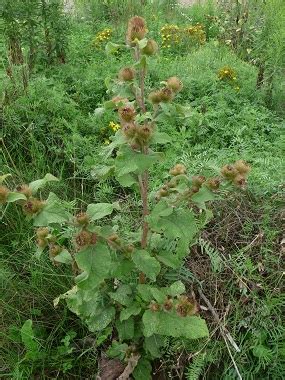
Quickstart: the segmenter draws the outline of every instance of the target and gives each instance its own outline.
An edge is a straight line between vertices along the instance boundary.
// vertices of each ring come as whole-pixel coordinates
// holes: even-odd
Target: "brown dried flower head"
[[[167,81],[167,87],[171,89],[174,93],[177,93],[182,90],[183,86],[183,85],[180,79],[179,78],[174,76],[175,77],[170,77]]]
[[[45,202],[35,198],[30,198],[30,199],[24,202],[22,206],[23,212],[27,215],[32,215],[36,214],[44,207],[45,203]]]
[[[180,295],[178,304],[176,306],[176,310],[179,316],[180,315],[182,317],[190,316],[196,314],[198,310],[197,304],[196,301],[192,301],[192,303],[187,296],[181,296]]]
[[[84,230],[82,230],[76,237],[75,239],[76,243],[79,247],[82,247],[90,245],[92,240],[92,233],[88,231]]]
[[[237,169],[232,165],[228,164],[224,166],[223,166],[221,170],[221,174],[227,179],[233,180],[236,176],[238,173]]]
[[[149,101],[153,103],[154,104],[159,104],[161,101],[161,92],[159,91],[154,91],[150,93],[148,97]]]
[[[173,92],[170,88],[166,87],[164,88],[163,88],[159,91],[161,102],[170,102],[173,98]]]
[[[76,215],[75,220],[76,225],[83,226],[89,225],[88,224],[90,220],[89,216],[84,212],[81,212]]]
[[[56,244],[50,244],[49,249],[49,253],[51,258],[53,258],[59,254],[62,250],[63,248],[60,246]]]
[[[140,143],[144,143],[148,142],[152,135],[152,129],[151,127],[147,125],[144,125],[137,129],[137,134],[138,140]]]
[[[155,55],[158,51],[158,44],[153,39],[149,39],[147,42],[146,46],[141,50],[144,55],[150,56]]]
[[[238,172],[239,174],[243,175],[247,175],[249,172],[251,168],[250,167],[244,160],[239,160],[234,163],[234,167]]]
[[[8,194],[9,196],[10,190],[5,186],[1,185],[0,188],[0,204],[5,204],[7,200]]]
[[[219,188],[221,181],[219,177],[214,177],[216,178],[211,178],[209,179],[205,182],[206,186],[212,190],[217,190]]]
[[[138,16],[135,16],[130,19],[128,23],[127,34],[127,41],[131,46],[135,45],[135,40],[142,40],[145,36],[147,32],[146,24],[144,19],[143,18]]]
[[[174,166],[170,171],[170,175],[177,176],[177,175],[186,174],[186,167],[182,164],[178,164]]]
[[[119,72],[118,77],[121,81],[132,81],[135,77],[136,74],[135,69],[134,69],[131,67],[124,67],[126,68],[122,68]]]
[[[49,232],[49,228],[47,227],[41,227],[36,230],[36,234],[37,238],[42,239],[46,238],[48,236]]]
[[[168,311],[172,310],[173,306],[173,299],[169,298],[167,298],[163,305],[164,310]]]
[[[233,181],[235,185],[239,187],[244,188],[246,184],[246,180],[244,176],[240,174],[238,174],[234,179]]]
[[[149,304],[149,309],[154,312],[158,312],[160,309],[160,305],[157,303],[153,301],[152,301],[150,305]]]
[[[129,105],[119,108],[118,112],[120,117],[122,121],[129,122],[133,121],[135,117],[136,113],[136,112],[133,106]]]
[[[195,188],[196,185],[196,187],[200,188],[205,181],[206,181],[206,177],[201,175],[199,176],[193,176],[192,179],[192,183]]]
[[[124,134],[127,138],[128,139],[133,139],[135,136],[137,132],[137,126],[133,123],[125,123],[122,130]]]

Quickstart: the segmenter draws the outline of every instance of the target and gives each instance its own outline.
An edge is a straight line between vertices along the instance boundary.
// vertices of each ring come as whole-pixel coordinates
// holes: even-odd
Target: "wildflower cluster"
[[[184,38],[188,39],[188,38],[193,42],[201,45],[205,43],[206,39],[206,34],[204,28],[205,27],[201,24],[195,24],[197,25],[186,27],[184,30]]]
[[[179,27],[176,25],[170,24],[172,25],[164,25],[161,29],[162,47],[165,48],[170,48],[176,46],[180,43],[181,40],[180,31]]]
[[[203,24],[197,24],[193,26],[192,25],[185,27],[179,27],[173,24],[169,24],[171,25],[166,25],[161,28],[162,47],[168,49],[177,47],[186,49],[193,46],[198,46],[204,44],[206,40],[206,35]]]
[[[101,48],[103,45],[104,44],[111,38],[112,34],[112,30],[108,28],[103,30],[99,32],[98,32],[93,40],[93,46],[97,48]]]
[[[117,132],[117,131],[121,129],[121,125],[112,121],[107,125],[109,126],[102,128],[101,129],[101,135],[104,141],[105,146],[110,144],[110,139],[109,141],[110,136]]]
[[[220,81],[222,81],[234,86],[235,90],[239,92],[240,88],[237,84],[237,74],[235,70],[228,66],[225,66],[219,70],[217,74]]]
[[[218,71],[218,77],[220,80],[229,81],[236,81],[237,79],[237,75],[235,71],[235,70],[228,66],[226,66],[222,68]]]

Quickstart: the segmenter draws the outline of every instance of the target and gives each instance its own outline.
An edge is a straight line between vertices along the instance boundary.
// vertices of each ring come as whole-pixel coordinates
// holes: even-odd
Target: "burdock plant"
[[[120,231],[119,226],[107,224],[112,213],[121,211],[119,202],[89,204],[85,210],[71,214],[71,209],[52,192],[45,201],[36,197],[37,190],[55,178],[49,174],[44,178],[11,191],[4,185],[0,187],[1,203],[16,202],[22,206],[27,218],[31,218],[37,230],[38,252],[48,252],[51,259],[56,265],[63,264],[70,265],[74,274],[74,286],[55,300],[55,307],[64,299],[69,309],[79,316],[97,338],[98,345],[103,343],[109,357],[117,358],[126,363],[123,379],[131,374],[136,379],[151,379],[153,360],[162,356],[166,336],[191,340],[208,336],[207,324],[198,314],[199,307],[194,297],[188,295],[185,286],[181,281],[168,282],[167,273],[181,267],[185,258],[189,253],[189,246],[194,243],[200,230],[204,228],[211,215],[205,204],[214,201],[219,187],[233,183],[243,187],[250,167],[242,161],[224,167],[220,176],[208,178],[201,175],[189,176],[186,167],[180,163],[171,168],[167,179],[151,200],[149,181],[151,168],[163,158],[161,153],[155,150],[156,146],[169,143],[170,137],[165,133],[159,131],[156,123],[157,117],[163,110],[162,104],[173,100],[183,86],[179,78],[173,76],[165,80],[160,87],[149,92],[145,85],[148,63],[152,55],[157,54],[156,42],[147,39],[147,28],[144,19],[136,16],[129,21],[126,42],[135,64],[121,69],[107,89],[113,99],[105,103],[105,107],[111,108],[117,113],[122,126],[112,138],[111,144],[104,148],[105,165],[97,168],[96,173],[103,178],[114,176],[122,187],[129,187],[140,192],[141,200],[141,218],[135,221],[137,231]]]

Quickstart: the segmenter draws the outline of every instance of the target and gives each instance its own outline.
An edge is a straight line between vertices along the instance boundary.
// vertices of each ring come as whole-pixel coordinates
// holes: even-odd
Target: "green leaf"
[[[158,144],[165,144],[171,142],[171,138],[167,133],[163,132],[161,132],[155,131],[152,137],[151,142],[151,143]]]
[[[112,299],[116,301],[122,305],[127,306],[132,302],[132,288],[128,285],[124,285],[123,283],[117,290],[117,291],[113,293],[109,293],[109,295]]]
[[[81,288],[90,290],[98,285],[106,278],[107,278],[111,268],[111,258],[109,250],[107,246],[100,242],[96,242],[98,244],[87,247],[76,254],[75,258],[78,265],[80,269],[85,272],[76,278],[78,286]]]
[[[37,180],[34,181],[29,184],[30,189],[31,189],[33,194],[34,194],[41,188],[45,186],[48,182],[54,181],[58,181],[60,180],[51,174],[49,173],[47,174],[46,174],[44,178]]]
[[[133,175],[129,174],[125,174],[123,175],[117,176],[117,179],[119,183],[122,187],[130,187],[136,183],[137,183],[137,181]]]
[[[99,331],[103,330],[104,329],[111,323],[115,316],[115,308],[113,307],[103,307],[99,313],[95,315],[90,317],[87,321],[88,327],[92,332]]]
[[[149,168],[161,159],[161,153],[150,152],[149,154],[144,154],[133,150],[128,146],[122,146],[119,151],[116,158],[115,163],[115,173],[116,177],[120,177],[130,173],[140,174]]]
[[[170,215],[162,216],[157,216],[157,212],[155,210],[148,218],[149,223],[153,231],[161,233],[162,231],[168,239],[177,240],[177,247],[176,251],[180,259],[184,257],[188,254],[189,245],[192,240],[197,232],[197,227],[193,210],[184,209],[180,208],[181,209],[173,209],[173,211]]]
[[[166,296],[165,292],[161,289],[159,289],[154,287],[153,286],[150,290],[153,297],[158,303],[163,303],[165,300]]]
[[[161,348],[164,344],[164,338],[158,335],[153,335],[149,337],[147,337],[145,338],[144,343],[144,347],[145,351],[150,353],[153,359],[158,358],[162,356],[162,354],[160,350]]]
[[[121,360],[123,360],[126,354],[127,348],[128,350],[128,346],[126,343],[122,343],[122,344],[116,341],[113,341],[111,346],[107,351],[107,355],[112,358],[118,358]]]
[[[99,179],[100,180],[104,180],[110,176],[114,172],[115,166],[112,166],[102,165],[95,168],[91,171],[91,175],[94,177]]]
[[[148,40],[147,38],[144,38],[138,42],[139,48],[142,49],[147,46]]]
[[[60,224],[65,222],[69,220],[71,216],[69,212],[66,209],[63,203],[54,193],[50,193],[45,205],[39,214],[35,216],[34,221],[34,226],[48,226],[49,224],[58,223]]]
[[[143,284],[138,284],[137,287],[138,293],[142,299],[146,302],[150,302],[153,298],[152,293],[151,291],[152,287],[151,285]]]
[[[131,317],[126,320],[122,321],[117,320],[119,321],[116,322],[116,326],[118,333],[120,342],[124,341],[125,340],[132,339],[134,336],[134,319]]]
[[[134,268],[134,263],[128,259],[123,259],[120,261],[114,262],[112,273],[111,272],[112,277],[119,278],[117,279],[122,279],[126,276],[128,277],[130,273]]]
[[[143,316],[144,332],[145,337],[149,337],[155,334],[166,336],[179,337],[183,337],[187,339],[196,339],[200,338],[207,337],[209,333],[208,332],[207,326],[204,320],[197,316],[191,316],[181,317],[175,312],[170,313],[161,311],[157,312],[154,312],[150,310],[146,310]]]
[[[175,269],[182,265],[180,257],[177,254],[166,251],[161,251],[159,255],[156,255],[156,257],[160,262],[169,267]]]
[[[149,278],[154,281],[156,280],[156,276],[159,274],[161,267],[158,261],[147,252],[148,251],[142,250],[138,250],[137,252],[136,250],[132,256],[133,261],[138,269],[144,273]]]
[[[94,114],[95,118],[99,118],[98,119],[102,117],[102,116],[105,112],[105,107],[97,107],[94,112]]]
[[[93,204],[89,204],[87,208],[87,213],[92,221],[98,220],[106,216],[111,214],[115,209],[118,210],[120,209],[119,203],[117,202],[112,203],[114,204],[106,203],[101,203]]]
[[[39,349],[39,345],[36,340],[32,325],[33,325],[32,320],[28,319],[30,320],[26,320],[20,330],[21,336],[22,341],[27,351],[26,354],[26,358],[29,359],[35,360],[39,358],[40,354]]]
[[[197,206],[203,209],[205,209],[206,208],[205,203],[209,201],[215,200],[216,198],[215,194],[206,186],[202,186],[199,191],[192,196],[192,201],[197,204]]]
[[[140,69],[146,69],[147,64],[147,60],[145,55],[143,55],[139,61],[134,64],[134,67]]]
[[[67,264],[71,264],[73,261],[71,254],[65,249],[64,248],[58,255],[54,257],[54,261],[61,263]]]
[[[7,178],[13,175],[9,173],[9,174],[0,175],[0,184],[2,184],[6,179]]]
[[[122,45],[117,44],[112,42],[108,42],[105,47],[105,51],[107,55],[113,55],[117,53],[122,46]]]
[[[12,203],[19,200],[25,200],[27,199],[25,195],[21,193],[14,192],[10,192],[7,197],[7,203]]]
[[[146,359],[142,357],[142,358],[139,359],[138,363],[133,372],[132,375],[133,376],[135,380],[151,380],[152,378],[152,367],[150,362]]]
[[[112,328],[111,326],[106,328],[102,331],[101,335],[99,335],[96,339],[96,345],[97,347],[101,345],[103,343],[109,338],[113,331],[113,326]]]
[[[152,220],[154,224],[157,218],[158,219],[160,217],[166,217],[172,214],[174,210],[174,208],[168,205],[168,203],[164,200],[160,200],[155,206],[151,212],[150,216],[150,220]]]
[[[120,316],[120,321],[122,321],[126,320],[132,316],[133,315],[137,315],[140,313],[141,309],[140,305],[138,303],[134,302],[121,311]]]
[[[185,293],[185,285],[180,281],[175,281],[169,288],[168,296],[169,295],[173,297],[180,295],[184,293]]]

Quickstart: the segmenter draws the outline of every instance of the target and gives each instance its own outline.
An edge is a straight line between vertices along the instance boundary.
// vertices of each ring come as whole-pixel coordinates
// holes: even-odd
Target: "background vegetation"
[[[155,192],[163,178],[159,175],[180,161],[192,174],[210,173],[224,163],[243,158],[253,166],[246,189],[222,201],[213,209],[214,219],[203,234],[190,249],[189,256],[181,269],[170,274],[169,280],[182,279],[187,282],[190,291],[200,285],[221,319],[218,324],[208,309],[202,308],[201,313],[210,326],[210,339],[194,343],[172,339],[165,343],[163,360],[153,370],[166,378],[209,379],[237,379],[235,363],[243,379],[281,379],[285,377],[285,330],[281,320],[284,305],[282,255],[284,251],[281,229],[284,213],[282,206],[284,187],[281,180],[285,161],[282,156],[285,100],[285,5],[282,0],[222,1],[216,6],[210,1],[187,8],[180,8],[172,1],[152,0],[78,0],[71,15],[64,13],[60,0],[31,0],[7,2],[2,5],[0,44],[1,57],[0,88],[2,94],[0,171],[13,174],[12,186],[39,178],[50,172],[62,180],[52,188],[66,199],[74,199],[79,208],[89,202],[111,202],[120,199],[129,214],[117,221],[122,227],[135,223],[134,206],[138,201],[138,195],[124,190],[112,181],[100,183],[94,179],[93,167],[100,162],[99,151],[113,133],[110,122],[119,122],[111,111],[99,117],[94,110],[107,99],[105,78],[115,76],[119,69],[131,59],[124,51],[112,56],[105,54],[105,42],[123,40],[127,19],[136,13],[146,18],[151,34],[161,47],[159,57],[151,62],[149,86],[167,78],[170,73],[181,78],[185,88],[179,95],[179,103],[190,108],[188,118],[182,118],[178,111],[160,120],[161,126],[173,139],[165,151],[167,160],[151,174],[151,185]],[[64,307],[53,308],[53,299],[70,288],[72,281],[71,273],[50,263],[48,257],[40,256],[35,261],[34,230],[12,206],[2,209],[0,246],[1,260],[1,345],[2,352],[1,377],[9,379],[95,379],[100,352],[96,348],[96,336],[91,335],[79,319]],[[230,356],[221,332],[221,324],[229,330],[240,350]],[[176,25],[180,34],[165,45],[165,33],[160,29],[166,25]],[[196,32],[186,39],[184,29],[202,24],[203,34]],[[200,299],[200,304],[207,307],[204,300]]]

